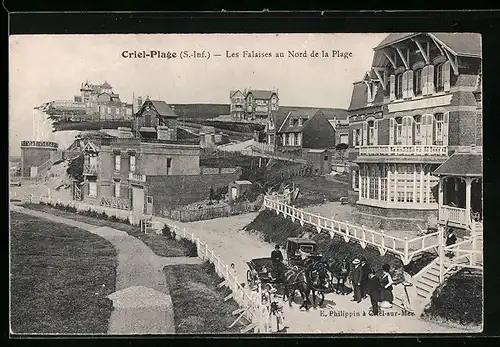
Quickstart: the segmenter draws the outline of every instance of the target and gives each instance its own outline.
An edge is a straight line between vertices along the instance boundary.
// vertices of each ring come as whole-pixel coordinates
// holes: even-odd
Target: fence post
[[[404,257],[406,265],[405,263],[406,266],[409,258],[408,257],[408,247],[409,249],[408,241],[408,237],[405,237],[404,240]]]
[[[443,233],[443,229],[445,229],[441,226],[438,226],[439,250],[439,279],[440,283],[442,283],[444,279],[444,263],[443,265],[445,253],[444,252],[443,241],[444,243],[443,237],[444,237]]]
[[[183,231],[183,238],[186,238],[186,230],[184,226]]]
[[[209,259],[208,254],[208,245],[209,244],[205,243],[205,253],[206,259]]]

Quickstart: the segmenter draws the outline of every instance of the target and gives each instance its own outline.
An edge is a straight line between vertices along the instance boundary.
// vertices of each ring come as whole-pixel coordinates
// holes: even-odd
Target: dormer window
[[[396,90],[395,88],[396,95],[396,99],[400,99],[403,98],[403,73],[402,73],[398,75],[397,75],[395,80],[396,82]]]
[[[435,66],[435,83],[436,91],[443,91],[444,89],[444,79],[443,68],[443,64],[440,64]]]
[[[301,118],[299,120],[299,126],[303,126],[304,122],[304,120],[305,119]]]

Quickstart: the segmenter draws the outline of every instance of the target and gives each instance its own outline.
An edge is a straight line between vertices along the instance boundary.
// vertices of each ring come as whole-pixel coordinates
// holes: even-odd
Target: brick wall
[[[423,229],[427,228],[428,220],[432,215],[437,221],[437,205],[435,210],[394,209],[388,209],[363,205],[356,205],[356,207],[353,211],[352,216],[352,222],[359,225],[363,225],[370,229],[379,230],[379,229],[388,230],[413,231],[409,236],[415,236],[419,228]]]
[[[476,139],[477,123],[476,125],[477,114],[474,110],[469,112],[460,112],[459,117],[459,141],[458,145],[467,146],[476,143]]]
[[[187,175],[175,176],[153,176],[147,177],[147,186],[145,190],[145,196],[149,195],[153,197],[155,214],[159,213],[164,209],[175,209],[181,206],[189,204],[209,198],[210,187],[213,187],[214,190],[228,186],[232,182],[239,179],[241,175],[241,168],[234,173],[220,174]]]

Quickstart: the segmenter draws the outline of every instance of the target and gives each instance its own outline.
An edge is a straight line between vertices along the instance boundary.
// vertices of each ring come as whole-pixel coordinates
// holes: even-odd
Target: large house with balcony
[[[439,166],[444,163],[453,152],[472,145],[481,146],[481,113],[477,113],[477,103],[473,93],[478,86],[481,63],[481,46],[479,34],[426,33],[406,33],[402,34],[391,34],[376,47],[371,68],[360,82],[355,82],[349,110],[350,144],[354,149],[351,153],[350,201],[356,205],[355,221],[374,228],[395,229],[409,228],[410,224],[424,228],[432,216],[438,216],[438,178],[434,173]]]
[[[245,101],[246,91],[235,90],[231,90],[230,93],[230,115],[233,120],[244,120],[245,118]]]
[[[278,111],[279,107],[279,102],[278,91],[260,90],[249,90],[245,96],[245,119],[258,122],[265,123],[273,111],[274,112]]]

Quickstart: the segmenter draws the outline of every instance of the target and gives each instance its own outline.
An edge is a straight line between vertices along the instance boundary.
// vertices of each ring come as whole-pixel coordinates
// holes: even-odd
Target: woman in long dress
[[[380,295],[381,299],[381,307],[388,308],[392,307],[393,297],[393,280],[389,272],[390,271],[390,267],[387,263],[382,266],[383,273],[382,277],[380,281],[381,287]]]

